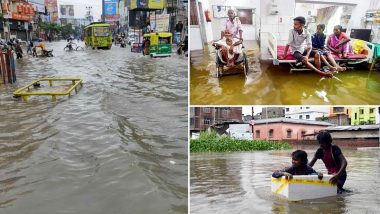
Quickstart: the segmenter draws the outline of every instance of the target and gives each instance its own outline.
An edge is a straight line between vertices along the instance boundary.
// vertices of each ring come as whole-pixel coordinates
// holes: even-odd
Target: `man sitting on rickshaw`
[[[234,10],[230,9],[228,11],[228,18],[226,21],[224,26],[225,26],[223,31],[221,31],[221,39],[222,39],[226,36],[226,32],[228,35],[232,35],[233,38],[238,38],[241,40],[243,40],[242,33],[242,26],[239,17],[235,16],[235,14]]]
[[[239,58],[242,54],[242,44],[243,40],[242,33],[242,27],[239,18],[235,16],[234,10],[230,9],[228,11],[228,18],[225,23],[225,29],[221,33],[221,39],[213,44],[216,48],[220,49],[220,59],[228,65],[225,66],[230,67],[235,66],[235,63]]]
[[[220,53],[219,57],[220,57],[222,62],[226,63],[226,66],[229,67],[235,66],[235,63],[243,53],[242,48],[242,40],[235,38],[227,31],[226,30],[223,34],[225,38],[216,42],[213,43],[213,46],[219,49]]]

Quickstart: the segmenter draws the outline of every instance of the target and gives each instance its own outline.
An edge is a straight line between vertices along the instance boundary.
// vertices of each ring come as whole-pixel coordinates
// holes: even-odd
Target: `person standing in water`
[[[308,166],[313,167],[315,163],[318,159],[321,159],[325,165],[328,171],[328,175],[329,174],[334,176],[330,179],[330,183],[337,184],[337,193],[341,193],[348,190],[343,189],[343,186],[346,180],[347,176],[346,169],[347,165],[347,161],[341,150],[338,146],[332,144],[332,138],[329,132],[325,131],[320,131],[317,137],[320,146],[317,150],[312,160],[310,162]]]

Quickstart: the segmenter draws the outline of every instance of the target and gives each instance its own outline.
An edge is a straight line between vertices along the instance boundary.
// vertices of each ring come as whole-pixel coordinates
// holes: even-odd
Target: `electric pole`
[[[106,0],[102,0],[102,22],[105,22],[105,12],[104,1]]]

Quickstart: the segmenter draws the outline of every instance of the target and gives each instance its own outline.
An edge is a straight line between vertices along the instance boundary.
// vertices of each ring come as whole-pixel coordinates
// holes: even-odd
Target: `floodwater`
[[[261,105],[332,105],[336,104],[341,105],[377,104],[380,97],[380,71],[371,71],[362,66],[357,66],[352,70],[340,73],[335,76],[339,79],[323,79],[318,75],[310,71],[298,71],[290,73],[290,65],[273,66],[271,61],[269,62],[259,60],[259,49],[256,44],[247,49],[250,72],[246,81],[243,74],[223,76],[219,79],[214,77],[216,68],[215,63],[215,50],[193,51],[191,53],[190,78],[190,103],[193,105]]]
[[[291,165],[291,151],[275,151],[235,153],[225,153],[191,154],[190,163],[190,213],[291,213],[289,214],[299,213],[317,214],[322,213],[340,214],[347,213],[380,213],[380,194],[379,190],[380,184],[379,178],[380,174],[380,150],[369,150],[363,151],[341,148],[348,162],[347,172],[348,177],[344,188],[354,191],[351,193],[346,193],[342,195],[298,202],[289,202],[278,197],[274,197],[271,192],[271,174],[276,170]],[[313,168],[324,173],[327,173],[322,161],[319,160]],[[313,157],[315,150],[307,149],[309,158]]]
[[[16,85],[0,85],[0,213],[37,213],[41,214],[60,213],[187,213],[187,132],[187,58],[174,55],[170,58],[154,59],[130,52],[129,48],[114,47],[110,50],[91,50],[67,52],[62,51],[67,42],[61,41],[46,44],[54,50],[52,58],[37,58],[27,57],[17,63],[17,75],[18,81]],[[61,97],[54,103],[49,97],[31,97],[27,103],[13,98],[12,94],[16,89],[42,76],[51,77],[71,77],[82,78],[84,83],[78,94],[74,94],[71,98]]]

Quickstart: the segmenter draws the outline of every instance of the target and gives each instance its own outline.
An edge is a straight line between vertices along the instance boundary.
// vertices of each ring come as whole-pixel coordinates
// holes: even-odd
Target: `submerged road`
[[[17,85],[0,85],[0,213],[37,213],[41,214],[60,213],[92,213],[187,213],[187,58],[173,54],[171,58],[154,59],[130,52],[129,46],[122,48],[113,46],[111,50],[91,50],[67,52],[63,51],[66,41],[47,43],[48,47],[54,49],[53,58],[33,58],[29,56],[17,61]],[[49,97],[32,97],[27,103],[13,98],[12,94],[17,88],[43,76],[50,77],[75,77],[83,79],[84,84],[80,91],[69,98],[63,96],[53,103]]]

